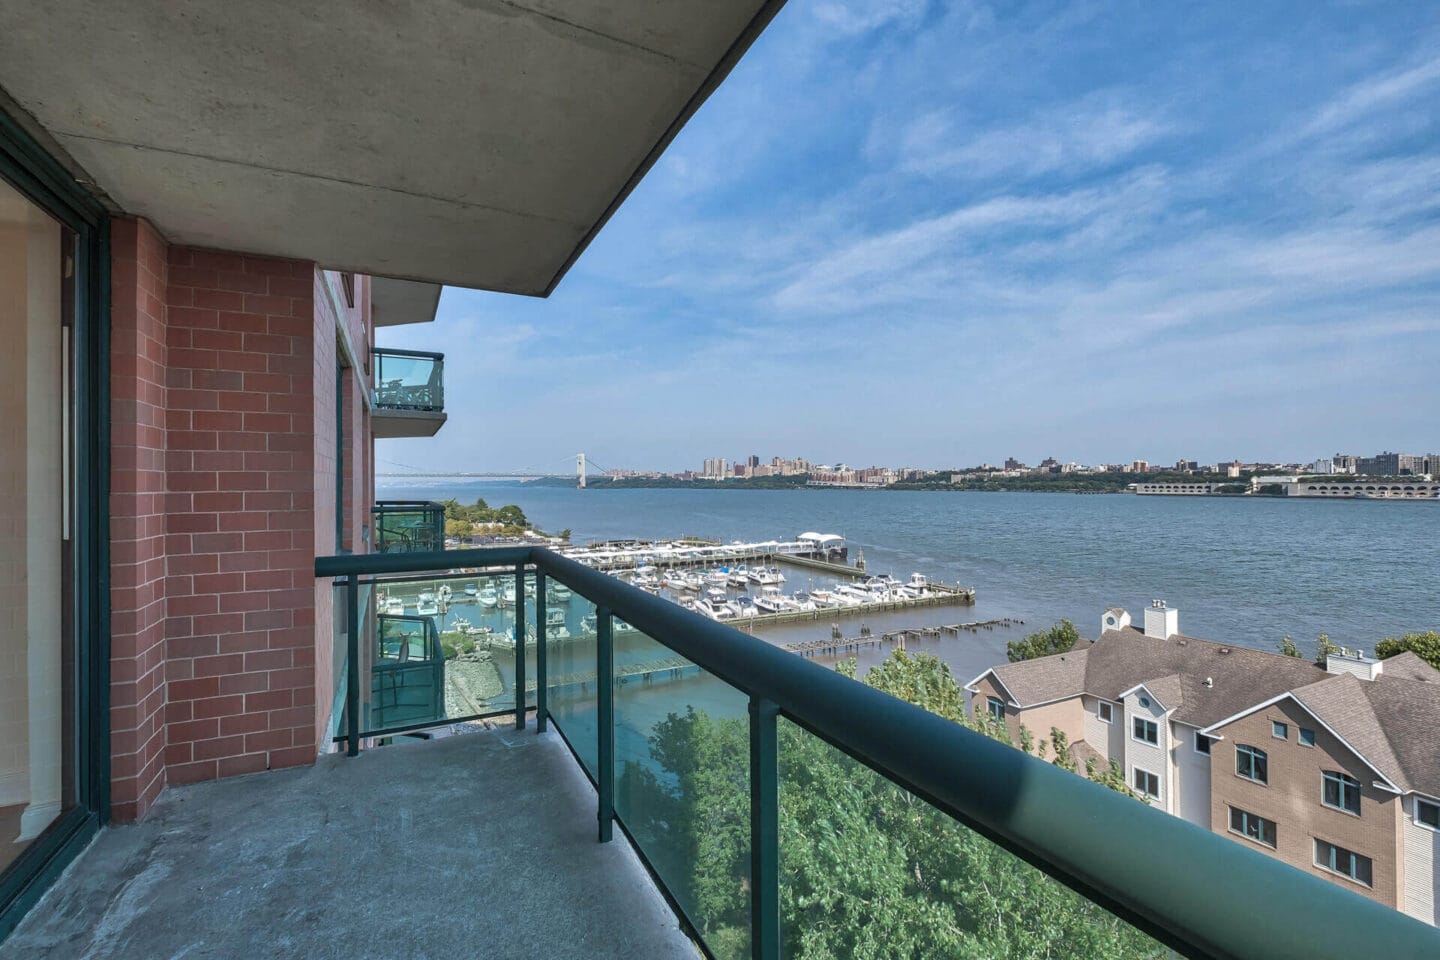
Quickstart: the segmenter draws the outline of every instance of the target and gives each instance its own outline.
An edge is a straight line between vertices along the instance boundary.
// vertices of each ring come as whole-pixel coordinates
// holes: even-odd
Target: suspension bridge
[[[437,471],[424,469],[382,458],[377,458],[393,467],[400,468],[405,472],[387,471],[375,473],[376,478],[397,479],[512,479],[531,480],[564,475],[557,470],[485,471]],[[587,484],[587,473],[591,468],[603,472],[606,468],[589,460],[583,451],[574,457],[577,488],[584,489]]]

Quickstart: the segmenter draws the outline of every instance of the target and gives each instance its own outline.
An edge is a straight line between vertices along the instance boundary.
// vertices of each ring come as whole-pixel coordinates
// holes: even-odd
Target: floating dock
[[[1022,625],[1025,621],[1012,618],[1001,618],[992,620],[914,628],[874,634],[863,628],[861,635],[854,637],[843,637],[837,627],[832,638],[787,643],[781,647],[787,651],[804,657],[823,656],[837,656],[858,651],[865,648],[892,645],[904,649],[908,639],[937,638],[944,635],[958,635],[963,632],[976,633],[980,631]]]

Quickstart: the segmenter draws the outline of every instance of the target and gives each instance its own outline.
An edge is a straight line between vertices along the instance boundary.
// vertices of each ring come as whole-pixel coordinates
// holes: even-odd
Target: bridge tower
[[[586,454],[582,452],[577,454],[576,458],[577,464],[577,489],[586,489]]]

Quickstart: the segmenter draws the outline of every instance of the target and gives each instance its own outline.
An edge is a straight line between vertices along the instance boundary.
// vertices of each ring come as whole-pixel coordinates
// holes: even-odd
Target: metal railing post
[[[780,960],[780,941],[778,871],[779,867],[777,706],[769,701],[753,697],[749,701],[750,760],[751,884],[752,960]]]
[[[599,805],[598,814],[599,827],[598,836],[600,842],[609,842],[613,836],[614,800],[614,733],[613,626],[612,611],[606,607],[597,607],[597,667],[596,671],[598,748],[597,772]]]
[[[349,619],[347,634],[346,711],[347,724],[346,747],[347,756],[356,757],[360,750],[360,733],[362,728],[360,712],[360,634],[362,627],[357,575],[345,579],[346,608]]]
[[[515,730],[524,730],[526,709],[525,630],[525,565],[521,563],[516,565],[515,574],[515,593],[516,597],[514,634],[515,644],[514,684],[516,704]],[[537,619],[537,638],[541,628]],[[537,610],[539,603],[537,590]]]
[[[537,733],[543,733],[547,730],[548,706],[546,691],[547,679],[547,615],[548,617],[546,578],[544,572],[537,569],[535,574],[537,595],[536,604],[537,637],[536,668],[537,706]]]

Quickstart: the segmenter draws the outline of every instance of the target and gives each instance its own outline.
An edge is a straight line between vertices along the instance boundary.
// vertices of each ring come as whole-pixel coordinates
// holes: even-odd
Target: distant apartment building
[[[1362,458],[1359,463],[1359,473],[1367,476],[1390,477],[1421,474],[1426,472],[1426,457],[1410,454],[1391,453],[1387,451],[1371,457]]]
[[[1353,455],[1337,453],[1330,459],[1337,474],[1352,474],[1358,472],[1360,457]]]
[[[1009,471],[1022,471],[1027,469],[1026,464],[1013,457],[1008,457],[1004,462],[1004,470]]]
[[[1144,460],[1133,460],[1131,467],[1131,471],[1137,473],[1145,473],[1150,471],[1150,465],[1148,461]]]
[[[1223,465],[1223,471],[1227,478],[1236,478],[1240,477],[1243,471],[1243,465],[1240,461],[1236,460]]]
[[[990,668],[966,685],[971,713],[1001,719],[1018,741],[1022,724],[1040,738],[1063,730],[1082,769],[1090,759],[1102,767],[1114,761],[1130,785],[1151,805],[1434,925],[1440,915],[1440,672],[1410,652],[1380,662],[1353,650],[1329,656],[1324,669],[1302,659],[1188,637],[1179,632],[1178,611],[1158,601],[1145,610],[1142,629],[1120,607],[1104,610],[1098,641],[1083,641],[1067,653]]]

